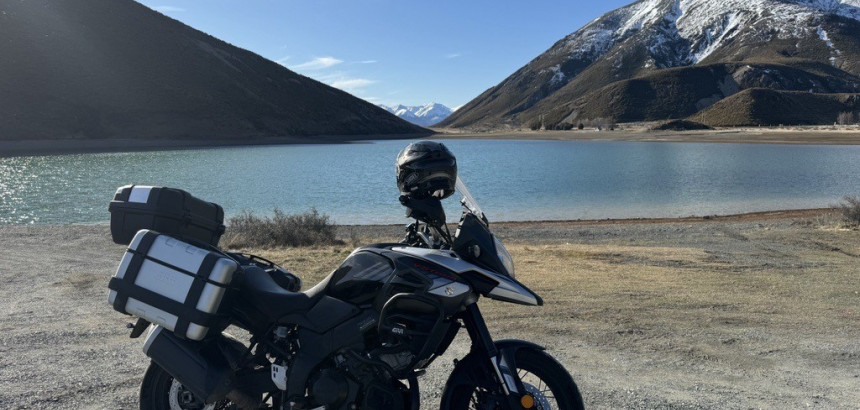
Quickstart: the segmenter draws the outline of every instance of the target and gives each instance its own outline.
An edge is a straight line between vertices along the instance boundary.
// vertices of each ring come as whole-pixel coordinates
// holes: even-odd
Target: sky
[[[603,14],[631,2],[627,0],[575,1],[515,0],[438,0],[434,1],[380,0],[137,0],[143,4],[190,26],[279,63],[297,72],[343,90],[373,103],[391,105],[419,105],[436,102],[455,109],[501,81],[564,37]]]

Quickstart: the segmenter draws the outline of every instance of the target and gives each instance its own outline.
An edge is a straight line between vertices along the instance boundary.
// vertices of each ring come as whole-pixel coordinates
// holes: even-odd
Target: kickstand
[[[149,326],[150,322],[140,317],[132,328],[132,331],[129,337],[133,339],[140,337],[143,333]]]

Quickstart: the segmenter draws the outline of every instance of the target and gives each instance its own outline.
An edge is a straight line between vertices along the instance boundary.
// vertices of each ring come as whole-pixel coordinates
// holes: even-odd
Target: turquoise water
[[[460,173],[491,220],[527,220],[690,216],[826,206],[836,203],[846,194],[860,194],[860,146],[768,145],[630,142],[451,140],[445,142],[458,158]],[[198,150],[0,158],[0,224],[54,224],[103,223],[109,220],[107,206],[117,186],[134,184],[180,187],[199,197],[221,204],[229,216],[245,209],[263,214],[277,206],[287,212],[302,212],[314,207],[341,223],[405,223],[394,180],[394,159],[407,141],[384,141],[360,144],[267,146]],[[445,207],[453,220],[459,215],[456,202],[449,200]]]

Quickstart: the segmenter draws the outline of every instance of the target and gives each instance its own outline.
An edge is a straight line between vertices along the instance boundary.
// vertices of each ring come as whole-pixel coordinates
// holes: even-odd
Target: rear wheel
[[[538,350],[525,348],[516,351],[516,370],[524,385],[528,398],[524,397],[522,402],[524,408],[540,410],[576,410],[585,409],[579,390],[572,378],[562,365],[545,352]],[[494,410],[506,408],[505,404],[506,398],[498,392],[492,392],[482,388],[471,386],[460,386],[453,393],[449,410]]]
[[[154,362],[151,362],[144,376],[140,393],[140,410],[217,410],[234,408],[227,399],[217,403],[206,404],[192,393]]]

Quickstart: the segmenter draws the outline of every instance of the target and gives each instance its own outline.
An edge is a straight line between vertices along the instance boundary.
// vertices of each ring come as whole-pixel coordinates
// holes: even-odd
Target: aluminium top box
[[[109,206],[111,217],[111,231],[113,242],[120,244],[129,244],[137,232],[142,229],[147,229],[193,241],[198,241],[216,247],[225,229],[223,209],[219,205],[201,200],[182,190],[173,188],[132,185],[119,187]]]
[[[201,341],[212,331],[219,332],[228,325],[229,318],[221,311],[226,307],[225,299],[233,278],[239,267],[236,261],[219,252],[202,249],[172,237],[147,230],[141,230],[136,234],[109,284],[108,302],[117,311],[139,317],[174,332],[178,337]]]

